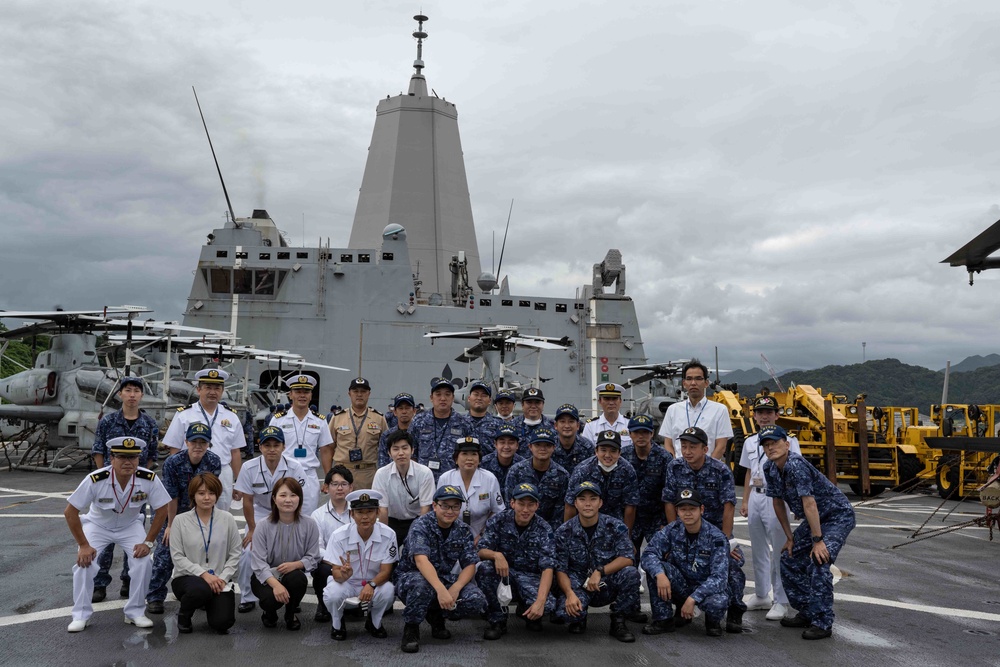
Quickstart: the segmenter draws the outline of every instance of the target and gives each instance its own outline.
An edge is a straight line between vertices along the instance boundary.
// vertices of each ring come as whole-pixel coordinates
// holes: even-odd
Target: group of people
[[[180,604],[178,630],[191,633],[193,613],[204,608],[210,628],[224,634],[235,622],[235,614],[261,609],[263,625],[300,629],[300,604],[311,581],[318,600],[314,621],[331,624],[331,639],[345,640],[344,610],[359,608],[370,636],[387,637],[382,621],[397,597],[404,603],[401,649],[419,651],[421,623],[427,622],[435,639],[449,639],[446,619],[485,616],[484,639],[497,641],[506,633],[511,603],[529,632],[542,631],[545,618],[575,634],[585,633],[590,608],[610,605],[610,635],[623,642],[636,641],[626,622],[638,622],[647,636],[671,632],[703,614],[706,634],[741,633],[744,611],[768,609],[767,618],[802,630],[806,640],[832,636],[834,590],[830,568],[854,525],[854,511],[842,492],[799,454],[796,440],[778,425],[775,399],[761,396],[752,405],[759,432],[745,441],[740,463],[746,470],[740,512],[749,522],[756,591],[745,595],[744,555],[733,536],[736,501],[734,474],[720,459],[732,429],[724,407],[707,399],[708,369],[694,359],[682,369],[687,399],[669,407],[660,431],[664,445],[654,443],[654,422],[648,415],[622,416],[622,386],[609,382],[596,388],[603,415],[583,424],[576,406],[565,404],[546,417],[542,390],[533,386],[521,393],[521,415],[514,416],[515,396],[478,381],[470,384],[467,415],[454,410],[454,384],[442,377],[431,381],[428,411],[417,413],[413,394],[401,393],[394,398],[391,422],[367,404],[372,386],[362,377],[349,383],[350,406],[328,419],[311,408],[316,379],[303,373],[288,377],[289,410],[275,412],[258,436],[260,455],[244,463],[238,451],[247,444],[239,418],[220,403],[226,372],[210,368],[197,373],[199,401],[176,413],[163,439],[170,452],[158,476],[142,464],[155,455],[155,435],[136,437],[147,416],[137,410],[142,380],[125,377],[119,386],[123,409],[102,419],[94,458],[110,464],[87,476],[69,499],[65,516],[79,548],[75,567],[72,633],[84,630],[109,581],[110,550],[117,544],[126,554],[125,621],[140,627],[153,626],[146,614],[162,614],[168,581]],[[247,529],[241,535],[229,508],[241,501]],[[639,609],[643,576],[652,618]],[[793,532],[789,511],[802,522]]]

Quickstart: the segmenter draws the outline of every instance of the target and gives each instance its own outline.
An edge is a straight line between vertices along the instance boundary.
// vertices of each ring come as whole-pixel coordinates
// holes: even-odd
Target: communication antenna
[[[501,250],[499,262],[496,268],[495,276],[499,279],[500,274],[499,273],[502,263],[505,246],[506,241],[509,228],[514,200],[512,198],[511,202],[503,240]]]
[[[776,384],[779,392],[783,392],[785,391],[775,371],[766,356],[762,352],[761,358],[770,376]]]
[[[192,89],[203,125],[210,147],[220,180],[231,218],[238,228],[241,224],[236,222],[236,218],[221,171],[205,120],[195,88],[192,85]]]
[[[421,75],[421,70],[425,67],[422,57],[422,41],[429,37],[423,28],[423,23],[429,20],[427,16],[420,14],[413,16],[413,19],[418,22],[418,29],[411,34],[417,41],[417,57],[413,64],[417,75]]]

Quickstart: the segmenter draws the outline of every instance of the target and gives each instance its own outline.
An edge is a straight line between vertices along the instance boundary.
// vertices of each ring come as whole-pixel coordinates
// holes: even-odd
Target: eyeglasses
[[[704,381],[706,377],[702,376],[699,376],[695,377],[683,377],[684,381]]]
[[[331,482],[329,485],[330,487],[340,489],[349,487],[351,483],[345,482]]]
[[[441,509],[439,510],[450,513],[457,513],[461,511],[461,504],[441,504],[437,506]]]

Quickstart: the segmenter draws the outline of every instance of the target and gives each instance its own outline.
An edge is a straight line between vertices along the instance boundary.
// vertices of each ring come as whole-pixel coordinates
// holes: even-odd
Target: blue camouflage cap
[[[453,393],[455,389],[454,383],[449,379],[442,377],[436,377],[431,380],[431,393],[441,388],[445,388],[450,389]]]
[[[529,441],[529,445],[531,444],[542,443],[549,444],[554,446],[556,443],[556,434],[548,428],[537,428],[532,434]]]
[[[508,400],[515,403],[515,395],[511,391],[507,390],[499,390],[496,396],[493,400],[494,404],[502,400]]]
[[[646,430],[644,431],[654,432],[653,420],[650,416],[643,414],[636,415],[631,418],[628,424],[628,429],[630,432]]]
[[[438,488],[435,492],[433,498],[434,502],[451,499],[459,500],[464,502],[466,499],[462,491],[457,486],[451,485],[446,485]]]
[[[492,390],[491,386],[487,383],[481,380],[475,380],[469,385],[469,389],[470,395],[473,390],[478,389],[484,391],[488,396],[492,396]]]
[[[120,379],[119,384],[119,391],[127,386],[133,386],[138,387],[142,391],[144,391],[144,386],[141,378],[133,376],[128,376]]]
[[[285,433],[280,427],[274,426],[268,426],[261,430],[259,436],[259,441],[262,445],[267,440],[276,440],[284,445],[285,441]]]
[[[397,407],[402,404],[407,403],[412,407],[415,407],[416,405],[414,397],[409,393],[403,392],[396,395],[393,400],[393,408]]]
[[[573,490],[573,495],[574,501],[581,493],[588,492],[593,493],[602,498],[602,491],[600,486],[589,480],[586,480],[579,483]]]
[[[210,443],[212,438],[212,433],[211,429],[208,425],[201,422],[193,422],[186,428],[185,440],[187,441],[202,440]]]
[[[518,499],[526,497],[530,497],[539,502],[542,497],[536,485],[526,482],[517,485],[511,494],[512,499]]]
[[[762,428],[758,435],[759,441],[762,445],[766,441],[787,439],[788,435],[787,431],[779,425],[771,425]]]
[[[576,406],[567,403],[559,406],[555,412],[554,419],[557,419],[562,416],[569,415],[579,422],[579,412]]]
[[[494,437],[496,439],[503,437],[507,437],[519,440],[521,432],[519,428],[515,424],[509,423],[504,423],[496,429]]]

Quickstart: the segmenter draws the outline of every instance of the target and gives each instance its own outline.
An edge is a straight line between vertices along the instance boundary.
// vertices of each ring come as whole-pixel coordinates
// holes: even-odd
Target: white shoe
[[[747,611],[751,611],[769,609],[773,606],[770,597],[759,597],[754,594],[749,594],[744,597],[744,602],[747,606]]]
[[[155,624],[143,614],[138,617],[133,618],[125,617],[125,623],[134,625],[138,628],[152,628]]]
[[[74,620],[67,626],[67,631],[71,633],[81,632],[86,628],[89,622],[89,619],[82,619],[80,620]]]
[[[785,617],[787,611],[787,607],[780,603],[775,603],[771,608],[766,615],[766,620],[780,620]]]

